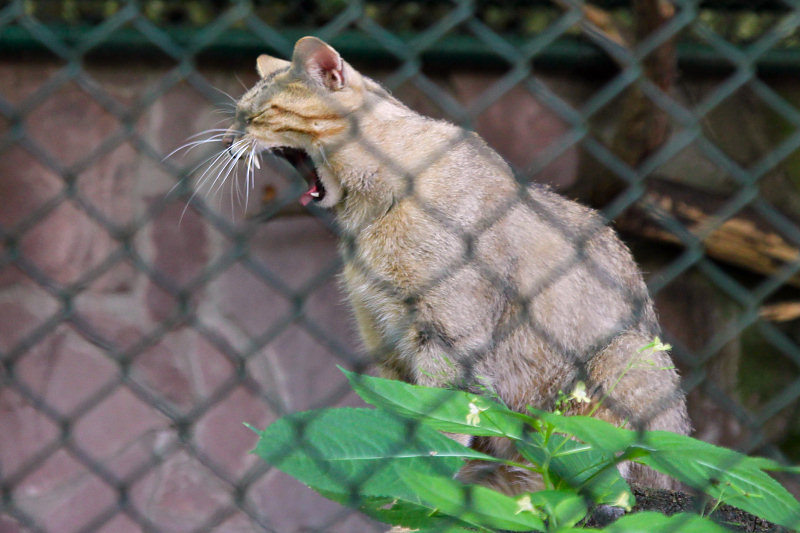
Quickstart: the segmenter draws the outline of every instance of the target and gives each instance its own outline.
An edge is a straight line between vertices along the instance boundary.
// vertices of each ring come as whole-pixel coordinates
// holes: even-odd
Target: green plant
[[[295,413],[282,418],[261,432],[255,454],[331,499],[359,510],[380,521],[425,532],[578,531],[592,506],[609,505],[631,510],[635,497],[615,466],[623,460],[645,464],[715,498],[782,526],[794,529],[800,527],[800,503],[766,472],[780,470],[799,471],[764,458],[755,458],[670,432],[633,432],[590,417],[570,416],[531,409],[527,415],[515,412],[496,401],[467,392],[418,386],[344,371],[356,393],[377,409],[335,408]],[[479,460],[510,465],[540,473],[546,490],[511,497],[481,486],[464,484],[453,478],[466,460]],[[668,517],[655,512],[629,514],[602,530],[607,532],[656,531],[706,532],[726,531],[706,517],[683,513]],[[529,463],[511,463],[463,446],[440,432],[509,438]]]

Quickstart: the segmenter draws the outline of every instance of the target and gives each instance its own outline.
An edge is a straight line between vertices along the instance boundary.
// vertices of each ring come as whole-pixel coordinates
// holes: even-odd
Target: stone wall
[[[0,126],[0,227],[6,236],[0,261],[0,354],[9,359],[0,391],[0,481],[11,488],[14,510],[0,516],[0,532],[27,531],[19,517],[27,516],[48,532],[69,532],[94,524],[92,531],[123,533],[141,531],[138,519],[166,532],[188,531],[204,525],[223,531],[329,532],[382,531],[358,516],[343,510],[249,455],[256,436],[241,423],[264,427],[283,413],[329,405],[358,404],[335,365],[350,367],[362,356],[347,307],[336,284],[335,237],[323,222],[309,216],[285,216],[267,223],[251,222],[265,187],[274,186],[280,195],[289,185],[279,166],[264,166],[246,208],[226,185],[187,206],[187,197],[170,193],[177,182],[171,170],[187,171],[220,148],[207,146],[160,161],[198,131],[227,126],[227,119],[187,80],[172,82],[173,70],[127,59],[88,65],[81,80],[53,83],[64,74],[58,64],[40,60],[4,60],[0,65],[0,97],[24,112],[21,138],[8,120]],[[474,127],[513,164],[523,169],[570,130],[566,123],[518,86],[478,116]],[[476,101],[497,79],[491,74],[455,73],[435,78],[440,88],[465,105]],[[205,66],[199,72],[211,85],[236,96],[256,80],[253,70]],[[537,178],[558,188],[574,183],[578,167],[578,152],[573,146],[542,169]],[[579,106],[601,82],[543,74],[550,90]],[[686,333],[684,291],[660,297],[668,332]],[[430,96],[408,84],[395,92],[403,101],[433,116],[443,115]],[[247,513],[235,507],[233,485],[244,480]],[[128,113],[136,118],[128,125],[119,119]],[[121,494],[114,486],[120,482],[128,488]]]

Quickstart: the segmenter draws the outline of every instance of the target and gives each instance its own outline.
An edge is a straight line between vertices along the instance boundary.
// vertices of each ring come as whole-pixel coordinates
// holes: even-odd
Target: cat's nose
[[[222,138],[222,142],[225,146],[229,155],[233,156],[232,147],[236,139],[236,135],[231,131],[227,131]]]

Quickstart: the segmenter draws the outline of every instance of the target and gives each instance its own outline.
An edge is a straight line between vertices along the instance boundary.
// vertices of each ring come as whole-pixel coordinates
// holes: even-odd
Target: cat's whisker
[[[217,195],[230,180],[234,180],[230,190],[231,210],[234,211],[234,194],[240,206],[242,202],[242,186],[240,182],[238,165],[240,161],[244,160],[246,164],[245,172],[244,195],[245,209],[249,202],[250,187],[255,187],[255,168],[260,169],[260,154],[256,153],[257,143],[254,139],[248,139],[242,131],[234,130],[227,128],[210,128],[188,137],[186,142],[172,151],[164,157],[164,161],[182,150],[188,153],[200,146],[223,141],[229,134],[240,138],[225,149],[216,152],[198,164],[190,171],[190,175],[194,173],[201,167],[206,167],[195,181],[194,189],[182,211],[180,218],[181,223],[189,206],[197,194],[202,192],[207,198]],[[181,182],[177,182],[170,190],[168,194],[172,193]]]
[[[229,117],[233,117],[235,115],[236,107],[229,104],[225,104],[227,105],[220,106],[212,110],[212,113],[219,114],[224,114]]]
[[[254,140],[250,140],[242,149],[242,153],[240,157],[245,160],[245,165],[244,204],[245,212],[249,203],[249,195],[251,176],[253,176],[253,184],[254,182],[254,174],[252,166],[253,162],[253,155],[256,144]],[[242,193],[240,181],[238,178],[238,170],[234,176],[237,199],[241,207],[242,204]]]
[[[223,157],[227,155],[227,151],[223,151],[219,155],[206,170],[196,184],[195,190],[190,198],[189,202],[199,193],[205,188],[207,188],[207,192],[205,194],[206,198],[212,195],[211,191],[219,176],[230,162],[227,158]],[[207,185],[212,176],[216,176],[212,184],[207,187]]]
[[[199,146],[203,144],[214,143],[222,142],[226,134],[219,134],[207,139],[195,141],[191,144],[187,150],[187,153]]]
[[[256,153],[257,145],[255,142],[251,144],[250,166],[252,181],[252,187],[255,188],[255,170],[260,170],[260,163],[258,158],[258,154]]]
[[[186,149],[188,153],[195,148],[200,145],[210,143],[219,142],[224,136],[224,134],[217,134],[209,138],[185,143],[174,150],[165,156],[162,160],[163,161],[169,158],[176,153],[181,150]]]
[[[319,145],[318,146],[320,155],[322,159],[325,166],[330,166],[326,156],[325,150],[321,144]]]
[[[235,177],[235,170],[238,162],[248,151],[251,142],[241,139],[229,147],[213,154],[199,163],[188,174],[194,174],[197,170],[205,165],[205,169],[195,181],[194,190],[187,201],[180,215],[179,224],[181,223],[189,206],[197,194],[206,189],[206,196],[216,195],[233,172]],[[161,161],[165,161],[184,149],[187,154],[199,146],[223,141],[227,135],[243,136],[245,132],[228,128],[213,127],[199,132],[188,137],[185,143],[168,153]],[[229,119],[235,112],[237,99],[222,89],[213,88],[229,99],[229,102],[219,102],[213,112],[226,115],[215,124],[218,124]],[[236,180],[236,193],[241,202],[240,183]],[[182,179],[167,192],[168,196],[181,184]]]
[[[249,195],[251,188],[255,189],[255,178],[254,163],[256,160],[255,155],[256,143],[252,141],[247,163],[247,167],[245,189],[245,212],[249,204]]]
[[[227,150],[221,150],[214,158],[214,159],[209,165],[197,181],[195,195],[197,191],[201,190],[205,183],[211,176],[210,172],[215,169],[219,165],[221,161],[224,161],[226,165],[229,162],[225,158],[228,154]]]
[[[241,155],[242,146],[248,142],[243,139],[240,139],[231,145],[229,151],[231,154],[231,159],[224,164],[211,185],[209,191],[209,195],[217,194],[226,181],[231,172],[236,166]],[[222,177],[224,172],[224,178],[220,181],[220,177]],[[218,180],[220,182],[218,186],[217,185]],[[214,189],[216,185],[216,191]]]
[[[223,155],[214,163],[214,167],[208,170],[213,170],[213,172],[208,173],[208,174],[203,181],[202,186],[205,187],[210,182],[207,188],[206,195],[209,196],[212,194],[214,186],[217,182],[221,174],[225,172],[229,165],[233,164],[233,159],[226,150]]]
[[[239,75],[235,75],[236,80],[240,83],[245,90],[245,92],[249,90],[247,86],[244,83],[238,76]],[[234,100],[235,102],[235,99]]]
[[[215,125],[218,125],[224,122],[228,123],[231,121],[231,117],[229,116],[225,116],[227,117],[224,117],[215,122]]]
[[[213,155],[197,166],[201,166],[213,158],[213,160],[208,167],[198,179],[194,190],[187,201],[183,209],[179,218],[179,227],[189,206],[196,195],[200,192],[205,175],[219,162],[221,157],[228,153],[224,150],[222,150],[215,155]]]
[[[241,132],[234,130],[230,130],[227,128],[212,128],[214,129],[209,129],[190,136],[186,140],[186,142],[169,153],[162,158],[162,162],[181,150],[193,147],[199,144],[218,141],[224,138],[226,134],[230,133],[233,134],[241,134]],[[215,134],[204,139],[193,141],[192,140],[200,136],[209,134],[210,132]]]
[[[222,133],[226,133],[230,131],[230,133],[239,135],[243,135],[244,132],[237,130],[232,130],[228,128],[211,128],[190,136],[186,139],[193,139],[206,134],[211,133],[215,133],[219,132]]]
[[[196,172],[199,168],[208,163],[213,159],[220,157],[227,152],[225,150],[221,150],[214,153],[193,167],[187,174],[187,176],[190,176]],[[181,179],[171,187],[165,196],[168,196],[185,180]]]
[[[181,146],[185,146],[190,145],[196,143],[208,142],[221,139],[222,138],[227,134],[223,133],[217,133],[209,137],[188,142]]]
[[[241,186],[240,181],[238,177],[238,169],[234,174],[233,181],[233,186],[231,189],[231,198],[232,200],[234,191],[235,189],[236,197],[241,206],[242,193],[241,195]],[[233,211],[233,203],[231,207]]]
[[[233,180],[234,186],[230,188],[229,193],[230,205],[231,213],[233,216],[235,207],[234,196],[234,188],[237,195],[239,195],[238,177],[238,166],[233,166]]]
[[[223,95],[228,97],[233,103],[234,107],[237,101],[238,100],[225,91],[221,89],[216,87],[212,87],[213,89],[217,91]]]
[[[191,170],[189,174],[193,174],[195,172],[201,167],[213,159],[219,158],[223,155],[227,154],[227,149],[223,149],[217,152],[216,152],[198,164]]]
[[[249,196],[249,178],[251,170],[252,142],[247,145],[251,147],[249,151],[245,146],[247,153],[243,155],[245,162],[245,173],[244,196],[245,196],[244,207],[246,212],[247,206],[247,200]],[[237,176],[235,179],[236,183],[237,197],[240,207],[242,204],[242,194],[240,181]]]
[[[216,190],[214,190],[210,193],[215,195],[219,193],[233,171],[239,167],[237,165],[241,156],[241,151],[238,147],[231,159],[222,170],[215,179],[211,186],[212,190],[216,186]],[[220,183],[217,185],[217,180]]]

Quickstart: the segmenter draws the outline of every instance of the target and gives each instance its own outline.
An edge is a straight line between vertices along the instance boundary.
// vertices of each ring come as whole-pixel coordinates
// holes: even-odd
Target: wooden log
[[[800,302],[783,302],[762,306],[760,309],[760,316],[766,320],[777,322],[782,322],[794,320],[800,318]]]
[[[650,180],[647,191],[639,202],[616,220],[617,226],[621,231],[661,242],[684,245],[688,244],[678,235],[669,231],[659,220],[669,216],[679,222],[703,244],[705,254],[710,257],[764,275],[775,275],[788,264],[800,265],[800,246],[779,233],[754,209],[746,207],[730,217],[724,219],[716,215],[731,199],[664,180]],[[800,287],[800,274],[794,274],[785,283]]]

